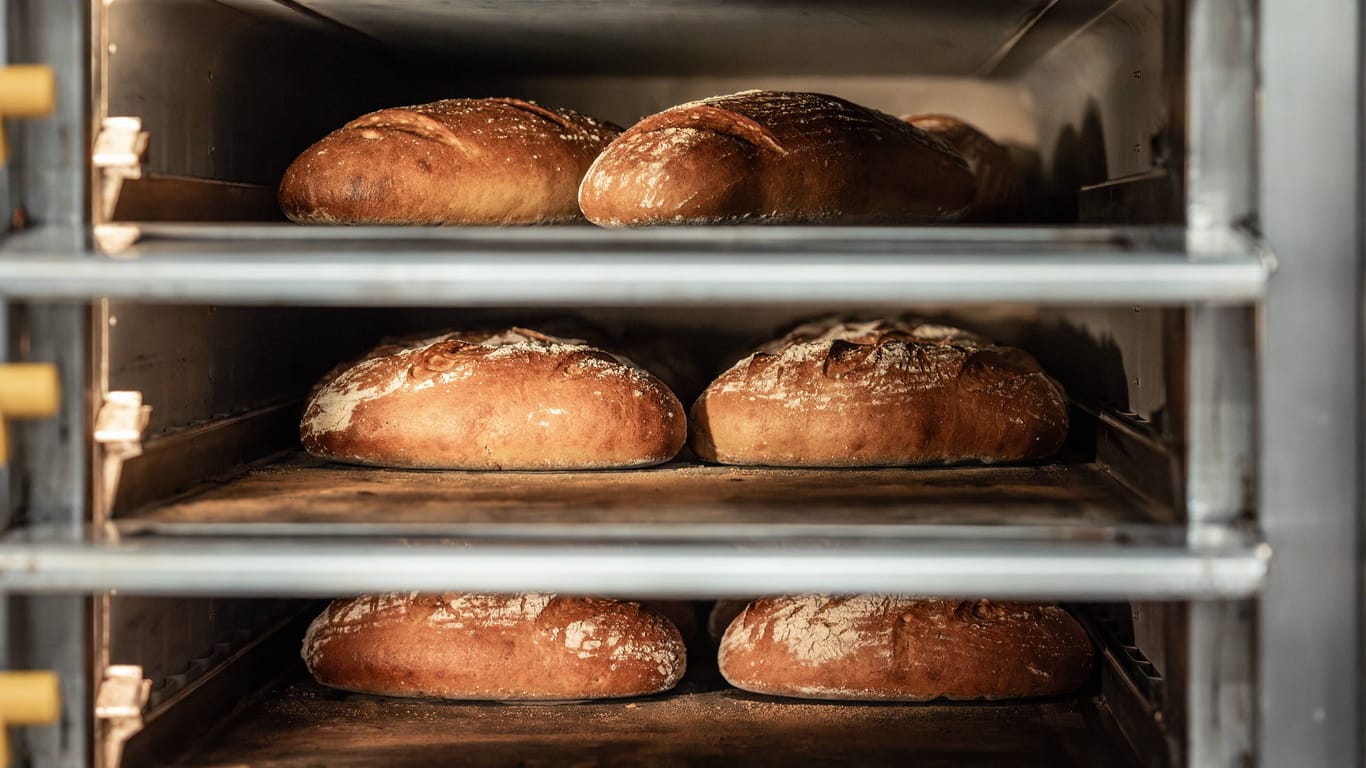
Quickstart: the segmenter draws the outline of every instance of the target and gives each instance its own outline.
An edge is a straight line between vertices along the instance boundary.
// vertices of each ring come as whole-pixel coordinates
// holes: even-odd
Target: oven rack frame
[[[1196,441],[1190,447],[1193,484],[1187,499],[1189,537],[1230,530],[1253,516],[1277,550],[1276,565],[1258,599],[1193,601],[1189,610],[1187,763],[1198,766],[1346,764],[1360,755],[1359,605],[1351,599],[1317,599],[1360,594],[1362,579],[1357,547],[1360,482],[1343,463],[1360,457],[1358,401],[1329,423],[1307,420],[1304,406],[1260,410],[1261,424],[1251,422],[1258,396],[1325,404],[1331,395],[1317,380],[1356,381],[1342,391],[1360,393],[1352,363],[1360,359],[1359,146],[1360,114],[1343,119],[1344,105],[1360,105],[1360,9],[1346,0],[1307,4],[1284,0],[1192,0],[1187,5],[1187,229],[1171,258],[1181,290],[1151,288],[1162,269],[1110,270],[1123,259],[1111,246],[1097,246],[1071,264],[1091,277],[986,289],[986,273],[957,274],[969,284],[959,300],[1092,301],[1163,300],[1193,306],[1192,389]],[[51,61],[65,75],[59,113],[52,123],[23,137],[34,162],[14,175],[34,220],[45,224],[6,241],[0,284],[7,300],[53,302],[37,311],[50,339],[31,353],[69,356],[63,417],[32,442],[44,464],[34,473],[38,503],[30,512],[38,540],[5,542],[10,554],[88,545],[88,412],[80,299],[93,296],[251,300],[243,286],[259,288],[258,301],[272,300],[264,281],[222,282],[212,264],[232,249],[201,247],[210,239],[141,229],[122,263],[95,252],[89,221],[88,135],[95,122],[82,73],[91,66],[88,2],[22,2],[24,31],[11,37],[26,56]],[[27,598],[33,662],[56,668],[69,683],[61,733],[35,734],[26,746],[37,765],[80,765],[89,759],[94,699],[87,651],[88,597],[45,594]],[[1260,229],[1287,259],[1275,279],[1267,279],[1272,262],[1256,244],[1231,245],[1248,228]],[[1226,400],[1215,385],[1221,371],[1251,371],[1249,390]],[[934,293],[902,275],[897,301],[928,301]],[[1231,256],[1239,276],[1210,279],[1205,258]],[[326,281],[325,268],[347,262],[318,257],[290,267]],[[1047,244],[1006,249],[1004,256],[1051,257]],[[263,249],[261,258],[239,260],[237,267],[268,269],[278,250]],[[1316,126],[1311,152],[1304,142],[1305,125]],[[1248,410],[1230,418],[1221,403]],[[1307,448],[1295,442],[1304,433],[1316,438]],[[935,291],[953,290],[947,276]]]

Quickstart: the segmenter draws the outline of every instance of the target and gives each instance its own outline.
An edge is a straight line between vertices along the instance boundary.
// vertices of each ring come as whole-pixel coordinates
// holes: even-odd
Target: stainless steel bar
[[[727,542],[554,543],[443,541],[426,544],[398,541],[199,541],[147,540],[119,544],[15,543],[0,545],[0,585],[9,590],[49,593],[112,591],[137,594],[323,596],[393,591],[534,591],[666,597],[738,596],[790,592],[901,592],[944,595],[1093,600],[1246,597],[1261,589],[1270,552],[1258,544],[1209,548],[1073,545],[863,541],[817,542],[768,538]]]
[[[1241,228],[1251,227],[1255,220],[1256,180],[1257,13],[1255,0],[1195,0],[1188,5],[1186,103],[1187,126],[1185,167],[1187,247],[1193,258],[1222,251]],[[1256,355],[1253,312],[1249,309],[1196,306],[1189,311],[1186,407],[1186,513],[1193,544],[1213,528],[1236,524],[1255,510],[1256,454],[1255,437]],[[1255,645],[1248,609],[1236,603],[1193,603],[1188,612],[1185,692],[1187,765],[1203,768],[1234,768],[1252,763],[1255,718],[1251,703],[1253,687],[1250,661]]]
[[[1256,14],[1254,0],[1195,0],[1189,4],[1187,44],[1187,153],[1185,166],[1187,199],[1187,245],[1194,254],[1225,249],[1239,226],[1246,226],[1253,216],[1256,187]]]
[[[1259,764],[1254,755],[1255,719],[1253,715],[1256,697],[1253,604],[1247,601],[1201,601],[1190,603],[1186,636],[1188,644],[1187,691],[1187,765],[1197,768],[1208,766],[1240,767]]]
[[[63,227],[80,227],[89,220],[88,171],[91,122],[89,70],[91,54],[90,34],[92,14],[99,14],[100,4],[81,0],[11,0],[7,5],[10,61],[47,64],[55,69],[57,88],[56,109],[51,117],[16,121],[11,125],[13,168],[11,172],[11,205],[25,209],[24,220]],[[7,220],[11,217],[11,208],[0,211]]]
[[[1253,513],[1255,506],[1256,456],[1255,434],[1256,384],[1255,314],[1249,308],[1195,306],[1188,311],[1187,378],[1187,443],[1185,504],[1192,535],[1200,536],[1202,527],[1234,524]]]
[[[15,465],[12,470],[21,476],[24,518],[28,524],[41,526],[56,539],[78,546],[88,528],[89,451],[88,446],[89,313],[83,304],[42,304],[23,307],[21,332],[24,360],[57,363],[61,390],[61,410],[56,418],[13,424]],[[93,697],[90,601],[83,596],[48,596],[14,595],[10,606],[11,636],[11,662],[20,668],[57,670],[62,682],[61,727],[27,728],[22,743],[32,764],[46,768],[73,768],[90,765],[90,715]]]
[[[1362,4],[1353,0],[1262,0],[1260,207],[1266,238],[1276,249],[1281,267],[1271,284],[1263,316],[1265,343],[1260,369],[1262,383],[1260,522],[1276,552],[1276,562],[1258,613],[1258,760],[1260,765],[1348,766],[1359,759],[1363,680],[1357,642],[1363,605],[1359,585],[1362,475],[1361,410],[1362,245],[1359,228],[1362,217]],[[1314,125],[1312,144],[1304,146],[1304,127]]]
[[[326,241],[177,242],[171,249],[149,248],[115,260],[55,250],[0,254],[0,295],[48,299],[106,297],[168,301],[276,302],[385,305],[676,305],[718,303],[783,304],[801,303],[882,304],[915,301],[1181,304],[1191,302],[1242,303],[1257,300],[1264,292],[1268,269],[1253,250],[1194,260],[1179,252],[1128,249],[1101,244],[917,243],[892,241],[831,243],[776,240],[723,245],[665,241],[610,247],[594,242],[549,244],[434,241]]]

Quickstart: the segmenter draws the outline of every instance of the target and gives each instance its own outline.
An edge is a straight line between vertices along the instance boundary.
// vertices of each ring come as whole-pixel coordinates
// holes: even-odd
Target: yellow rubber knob
[[[42,418],[54,416],[59,409],[60,391],[58,372],[55,365],[48,363],[9,363],[0,365],[0,413],[6,418]]]
[[[12,418],[46,418],[56,415],[60,404],[60,388],[58,372],[55,365],[47,363],[10,363],[0,365],[0,466],[8,462],[8,441],[4,420]]]
[[[60,687],[58,675],[49,671],[15,671],[11,672],[0,672],[0,768],[10,765],[9,743],[6,729],[11,726],[43,725],[56,723],[60,714]]]
[[[0,722],[7,726],[42,725],[56,722],[60,713],[60,685],[57,673],[49,671],[10,671],[0,673]]]
[[[0,115],[7,117],[42,117],[50,115],[55,110],[56,92],[56,83],[53,69],[44,65],[11,65],[0,68]]]
[[[0,118],[31,118],[48,116],[55,110],[56,96],[56,83],[53,69],[44,65],[11,65],[0,68]],[[8,146],[4,131],[0,128],[0,166],[7,162]]]

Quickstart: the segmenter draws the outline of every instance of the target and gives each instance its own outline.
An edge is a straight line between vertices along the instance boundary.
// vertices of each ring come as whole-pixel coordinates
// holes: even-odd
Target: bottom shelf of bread
[[[644,698],[549,705],[449,702],[389,698],[331,690],[309,680],[301,667],[241,708],[184,757],[153,756],[148,765],[207,766],[265,765],[286,768],[321,765],[406,767],[448,764],[483,766],[755,765],[760,766],[1036,766],[1043,767],[1140,765],[1096,685],[1076,696],[1008,702],[897,704],[810,701],[759,696],[728,687],[713,666],[695,665],[672,692]]]

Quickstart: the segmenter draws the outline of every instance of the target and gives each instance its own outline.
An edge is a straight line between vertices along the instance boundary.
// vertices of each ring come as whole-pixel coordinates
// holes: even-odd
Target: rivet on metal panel
[[[142,713],[149,699],[151,680],[144,679],[142,668],[136,665],[112,665],[107,667],[96,694],[95,712],[104,768],[118,768],[125,743],[143,727]]]

